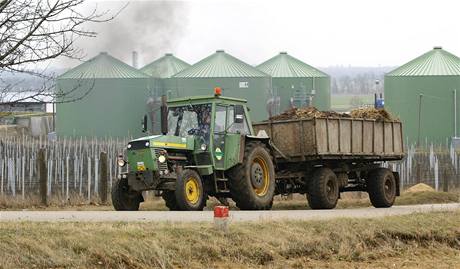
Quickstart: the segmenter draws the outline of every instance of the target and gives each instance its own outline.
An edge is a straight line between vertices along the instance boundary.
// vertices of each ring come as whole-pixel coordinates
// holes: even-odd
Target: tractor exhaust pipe
[[[167,99],[166,95],[162,95],[161,98],[161,132],[164,136],[165,135],[168,133],[168,114]]]

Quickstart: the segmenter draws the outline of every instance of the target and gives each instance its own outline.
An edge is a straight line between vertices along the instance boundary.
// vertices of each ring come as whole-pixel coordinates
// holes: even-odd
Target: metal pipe
[[[53,132],[57,131],[56,130],[56,113],[55,106],[56,106],[55,102],[52,102],[52,114],[53,118],[52,116],[53,124]],[[45,113],[46,111],[46,104],[45,106]]]
[[[310,104],[309,106],[311,107],[315,105],[313,105],[315,94],[316,96],[316,90],[315,77],[313,77],[312,80],[312,89],[310,93],[310,95],[311,99],[309,100]]]
[[[418,133],[417,146],[420,147],[421,128],[421,120],[422,104],[422,100],[423,94],[419,94],[419,102],[418,119]]]
[[[455,88],[453,91],[453,103],[454,109],[453,107],[454,119],[454,125],[453,137],[457,137],[457,93]]]
[[[132,54],[132,65],[134,68],[138,68],[138,55],[137,51],[133,51]]]
[[[164,95],[162,95],[161,98],[161,133],[164,135],[166,135],[168,131],[168,112],[167,101],[167,97]]]

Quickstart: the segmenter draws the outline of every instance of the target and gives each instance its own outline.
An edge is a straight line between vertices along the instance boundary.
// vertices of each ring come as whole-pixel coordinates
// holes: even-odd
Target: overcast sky
[[[101,51],[106,51],[130,64],[132,50],[139,51],[139,63],[141,67],[167,52],[171,52],[191,64],[211,54],[217,49],[224,49],[229,53],[251,64],[258,64],[280,52],[284,51],[314,66],[323,67],[338,65],[367,66],[398,66],[429,50],[434,46],[440,46],[456,55],[460,55],[460,1],[406,1],[398,0],[372,1],[368,0],[268,1],[248,1],[198,0],[194,1],[178,1],[165,3],[158,1],[132,1],[115,20],[107,24],[90,26],[100,33],[97,38],[89,40],[80,40],[79,44],[87,53],[88,59]],[[96,2],[99,9],[116,9],[122,6],[126,1],[89,1],[88,8],[93,7]]]

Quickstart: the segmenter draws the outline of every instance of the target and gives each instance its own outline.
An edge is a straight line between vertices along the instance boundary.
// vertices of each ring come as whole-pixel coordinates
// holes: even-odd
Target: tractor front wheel
[[[112,189],[112,194],[111,192],[112,199],[112,203],[116,211],[135,211],[139,210],[140,203],[144,201],[142,194],[139,192],[134,191],[129,188],[127,181],[127,179],[121,179],[116,181]]]
[[[178,176],[176,183],[175,195],[177,208],[178,210],[189,211],[201,211],[205,206],[207,197],[204,191],[203,184],[201,178],[197,172],[193,170],[189,169],[184,169]]]
[[[166,191],[166,190],[162,192],[162,197],[165,202],[166,208],[167,206],[170,211],[180,210],[177,204],[175,193],[174,191]]]

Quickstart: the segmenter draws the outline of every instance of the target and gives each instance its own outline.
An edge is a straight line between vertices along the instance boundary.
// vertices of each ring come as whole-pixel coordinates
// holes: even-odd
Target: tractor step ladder
[[[216,193],[229,193],[230,191],[228,187],[228,178],[225,177],[225,175],[224,171],[216,170],[215,171],[214,177],[215,179],[215,187]]]

